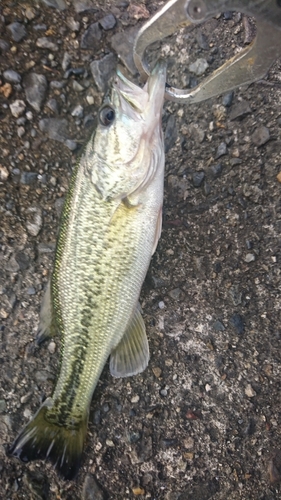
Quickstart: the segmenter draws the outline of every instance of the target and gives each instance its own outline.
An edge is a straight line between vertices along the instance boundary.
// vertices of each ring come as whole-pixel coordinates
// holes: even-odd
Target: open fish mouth
[[[121,110],[131,118],[136,119],[139,115],[139,119],[148,118],[142,116],[149,108],[151,116],[162,112],[163,100],[163,93],[165,88],[166,74],[166,64],[163,60],[159,60],[149,77],[143,89],[136,85],[125,77],[119,68],[117,70],[117,77],[113,87],[111,100],[113,104],[120,106]]]

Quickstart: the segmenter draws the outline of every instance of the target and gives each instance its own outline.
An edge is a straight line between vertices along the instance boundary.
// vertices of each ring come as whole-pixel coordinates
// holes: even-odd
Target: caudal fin
[[[43,405],[34,417],[21,432],[8,451],[9,454],[14,456],[25,462],[37,459],[49,459],[64,479],[70,480],[74,478],[78,472],[80,464],[87,427],[87,418],[78,425],[66,427],[49,421],[46,414],[49,409]]]

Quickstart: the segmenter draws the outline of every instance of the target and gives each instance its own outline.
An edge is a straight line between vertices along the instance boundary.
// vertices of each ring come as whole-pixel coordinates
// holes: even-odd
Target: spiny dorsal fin
[[[113,376],[118,378],[135,375],[142,372],[147,367],[149,359],[149,349],[148,342],[145,330],[145,325],[138,306],[120,342],[111,354],[110,361],[110,371]]]

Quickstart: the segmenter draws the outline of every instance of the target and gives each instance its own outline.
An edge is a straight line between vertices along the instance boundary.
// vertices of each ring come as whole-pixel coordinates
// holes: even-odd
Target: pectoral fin
[[[155,232],[154,245],[153,244],[152,255],[153,255],[157,247],[158,242],[161,235],[162,227],[162,206],[159,211]]]
[[[132,319],[125,332],[125,333],[117,347],[112,351],[110,359],[110,371],[113,376],[118,378],[135,375],[142,372],[147,367],[149,359],[149,349],[148,342],[145,330],[145,325],[139,309],[137,307]]]

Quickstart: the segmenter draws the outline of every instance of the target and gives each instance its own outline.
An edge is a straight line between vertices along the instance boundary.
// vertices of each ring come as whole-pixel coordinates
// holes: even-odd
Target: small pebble
[[[42,227],[43,222],[42,215],[42,211],[40,207],[29,207],[26,211],[26,212],[28,219],[26,225],[27,230],[29,234],[33,236],[37,236],[39,233]]]
[[[252,142],[253,142],[255,146],[259,147],[263,145],[270,140],[270,133],[268,128],[262,125],[257,128],[256,129],[252,135]]]
[[[104,413],[108,413],[110,409],[110,407],[108,403],[106,403],[102,406],[102,410]]]
[[[53,89],[62,89],[66,84],[66,82],[62,81],[52,80],[50,83],[50,88]]]
[[[15,101],[9,105],[12,115],[17,118],[23,114],[25,110],[26,106],[26,104],[21,100],[17,100]]]
[[[32,392],[28,392],[28,393],[21,397],[20,400],[21,404],[25,404],[28,403],[28,400],[29,402],[32,396]]]
[[[105,31],[113,29],[116,24],[116,20],[113,14],[108,14],[99,21],[99,23],[101,26]]]
[[[35,13],[34,9],[30,8],[32,7],[27,7],[25,11],[25,17],[30,21],[34,19],[36,14]]]
[[[252,398],[252,397],[256,396],[256,393],[250,384],[248,384],[245,389],[245,393],[248,397]]]
[[[227,11],[223,13],[223,16],[225,20],[231,20],[233,16],[233,12],[231,11]]]
[[[230,165],[233,166],[240,165],[242,162],[243,161],[239,158],[231,158],[229,161]]]
[[[177,289],[174,289],[168,292],[168,294],[171,298],[175,300],[179,300],[181,295],[181,289],[179,288],[175,288]]]
[[[208,62],[203,58],[199,58],[193,63],[188,66],[189,71],[197,76],[199,76],[203,75],[206,70],[209,66]]]
[[[207,36],[203,33],[200,31],[198,35],[196,36],[196,40],[199,46],[202,50],[207,50],[209,48]]]
[[[251,109],[249,104],[248,101],[244,100],[243,100],[233,105],[229,116],[230,120],[240,119],[244,118],[247,114],[251,113]]]
[[[132,490],[133,494],[137,496],[144,495],[145,495],[145,491],[144,489],[139,487],[134,487],[136,488],[132,488]]]
[[[55,187],[57,183],[57,181],[56,177],[52,176],[51,176],[49,180],[51,185]]]
[[[211,191],[211,187],[209,183],[205,181],[203,187],[203,192],[205,196],[209,196],[209,195]]]
[[[135,443],[139,441],[141,437],[141,436],[140,432],[137,431],[135,432],[130,433],[129,438],[129,442],[131,443]]]
[[[236,313],[230,318],[229,323],[229,324],[236,332],[236,333],[240,335],[243,334],[245,329],[243,317],[240,314]]]
[[[66,119],[52,118],[45,118],[39,121],[39,127],[40,131],[46,134],[49,138],[66,144],[67,140],[71,142],[67,145],[67,147],[71,146],[71,143],[74,142],[67,138],[67,134],[68,122]]]
[[[80,25],[79,21],[76,21],[73,17],[69,17],[68,19],[67,17],[67,25],[71,31],[76,32],[78,32],[80,29]]]
[[[40,383],[41,382],[45,382],[48,380],[53,380],[55,377],[55,375],[49,371],[47,370],[39,370],[35,372],[34,377],[35,375],[35,380]]]
[[[0,86],[0,93],[4,95],[5,98],[9,98],[13,91],[12,86],[10,83],[5,83],[4,85]],[[5,108],[7,106],[6,104],[2,106]]]
[[[161,378],[160,377],[162,373],[162,372],[161,368],[157,367],[153,367],[152,370],[154,374],[157,378]]]
[[[10,46],[10,45],[6,40],[0,39],[0,51],[2,51],[2,53],[7,52],[9,50]]]
[[[41,37],[37,39],[36,44],[37,47],[50,50],[53,51],[58,51],[58,45],[50,40],[49,37]]]
[[[71,57],[69,53],[68,52],[64,52],[62,63],[62,67],[63,71],[65,71],[69,68],[71,61]]]
[[[163,301],[160,301],[158,305],[158,306],[160,309],[164,309],[165,307],[165,305]]]
[[[105,500],[105,497],[102,490],[93,475],[89,473],[88,472],[84,480],[83,487],[81,496],[81,500]]]
[[[2,413],[6,411],[6,401],[4,400],[0,400],[0,413]]]
[[[186,437],[188,438],[184,439],[183,444],[185,449],[192,449],[194,446],[194,439],[191,437]]]
[[[72,85],[73,90],[77,92],[83,92],[85,89],[82,85],[75,80],[73,80]]]
[[[7,26],[7,29],[10,31],[13,41],[18,42],[20,41],[26,36],[27,32],[24,25],[22,23],[18,22],[14,22]]]
[[[71,114],[73,117],[82,118],[83,116],[84,111],[82,106],[80,104],[78,105],[72,110]]]
[[[25,128],[23,126],[19,126],[21,127],[18,127],[17,132],[18,137],[21,138],[25,133]]]
[[[242,303],[242,294],[240,290],[239,289],[238,285],[234,285],[229,288],[229,292],[228,293],[234,305],[236,306]]]
[[[220,163],[215,165],[214,165],[210,167],[210,172],[212,175],[212,176],[216,178],[219,177],[222,172],[222,164]]]
[[[34,183],[37,179],[38,178],[38,174],[36,172],[32,172],[28,171],[30,172],[22,172],[20,178],[20,183],[24,185],[30,185]]]
[[[72,2],[75,10],[78,14],[79,13],[89,10],[94,10],[95,6],[95,4],[94,0],[73,0]]]
[[[20,83],[21,81],[21,75],[17,72],[11,69],[8,69],[3,72],[4,79],[9,82],[12,83]]]
[[[101,414],[100,410],[96,410],[94,413],[93,418],[93,423],[96,425],[100,425],[101,421]]]
[[[112,440],[108,439],[106,439],[106,445],[110,447],[115,447],[114,442]]]
[[[68,7],[67,6],[64,0],[41,0],[49,7],[51,7],[60,10],[64,10]]]
[[[113,53],[109,53],[101,59],[93,61],[90,65],[91,72],[95,83],[97,87],[100,92],[105,92],[107,89],[110,82],[111,78],[115,75],[116,63],[117,62],[116,57]]]
[[[53,98],[50,98],[46,104],[46,105],[53,113],[58,114],[59,114],[59,106],[57,100]]]
[[[23,416],[28,420],[30,420],[32,415],[32,413],[30,409],[29,408],[25,408],[23,412]]]
[[[201,186],[205,178],[205,172],[203,171],[197,171],[192,174],[192,180],[194,187],[198,188],[199,187]]]
[[[0,165],[0,181],[5,181],[7,180],[9,176],[9,172],[7,168],[4,166]]]
[[[86,99],[89,105],[93,105],[95,101],[93,96],[92,95],[88,95],[87,94]]]
[[[96,46],[97,48],[99,45],[99,40],[100,42],[102,36],[102,32],[99,26],[99,23],[92,23],[87,30],[86,30],[81,39],[81,48],[84,49],[89,49],[94,50]]]
[[[229,92],[223,96],[222,101],[223,106],[228,107],[230,107],[232,103],[233,99],[234,93],[232,90],[231,92]]]
[[[221,321],[220,320],[216,320],[213,325],[214,330],[220,332],[225,331],[225,327]]]
[[[140,398],[138,395],[136,395],[131,398],[131,403],[135,403],[139,402]]]
[[[23,116],[19,117],[16,121],[17,125],[22,126],[26,123],[26,118]]]
[[[47,80],[44,74],[29,73],[25,75],[23,80],[23,84],[26,96],[28,102],[36,112],[39,112],[41,108],[46,95],[47,89]]]
[[[249,263],[255,261],[255,255],[251,253],[248,253],[245,257],[245,259],[244,259],[246,263]]]
[[[64,74],[64,78],[67,79],[71,76],[79,76],[84,75],[84,77],[87,73],[85,69],[86,68],[80,67],[70,67],[70,68],[66,70]]]
[[[51,353],[49,354],[54,354],[56,350],[56,343],[53,341],[51,341],[48,346],[48,351]]]
[[[216,159],[220,158],[222,156],[227,154],[227,146],[225,142],[223,142],[218,146],[215,158]]]

